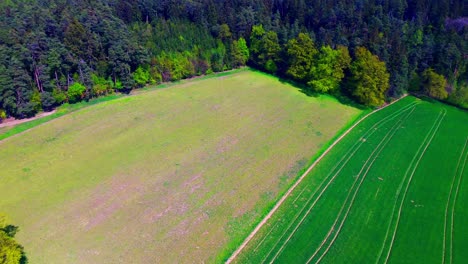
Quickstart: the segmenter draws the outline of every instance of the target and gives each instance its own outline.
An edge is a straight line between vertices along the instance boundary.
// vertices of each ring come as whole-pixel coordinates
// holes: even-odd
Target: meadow
[[[453,107],[409,96],[368,117],[332,149],[304,179],[234,260],[239,263],[463,263],[468,257],[466,249],[468,243],[467,212],[464,207],[468,201],[468,169],[466,165],[468,157],[468,113]]]
[[[19,134],[12,135],[0,141],[0,210],[10,216],[11,222],[21,227],[16,239],[25,247],[30,263],[168,263],[221,262],[232,252],[311,161],[343,127],[351,124],[362,114],[362,110],[347,106],[328,96],[311,97],[304,94],[298,89],[271,76],[246,70],[238,73],[174,85],[170,88],[151,90],[132,96],[118,98],[83,108],[31,128]]]

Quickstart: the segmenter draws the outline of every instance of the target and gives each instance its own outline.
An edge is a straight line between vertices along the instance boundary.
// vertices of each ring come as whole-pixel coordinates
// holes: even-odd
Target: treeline
[[[71,103],[115,92],[128,92],[143,85],[175,80],[235,68],[245,64],[301,82],[310,89],[319,92],[343,92],[355,97],[361,104],[380,105],[387,96],[397,96],[409,90],[428,95],[468,107],[467,41],[468,25],[463,0],[448,1],[410,0],[357,1],[333,0],[317,1],[295,0],[273,1],[235,0],[231,1],[193,0],[160,1],[132,0],[8,0],[0,2],[0,120],[6,116],[29,117],[42,110],[49,110],[65,102]]]

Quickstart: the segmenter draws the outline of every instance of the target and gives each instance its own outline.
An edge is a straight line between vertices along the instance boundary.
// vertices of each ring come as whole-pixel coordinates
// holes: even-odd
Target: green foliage
[[[4,119],[6,119],[7,118],[6,111],[2,109],[0,109],[0,122]]]
[[[8,1],[0,4],[0,47],[0,106],[9,116],[24,117],[49,107],[43,104],[42,96],[33,95],[34,91],[51,92],[55,89],[66,91],[71,82],[79,82],[87,87],[83,99],[108,93],[109,88],[123,93],[146,84],[174,80],[245,65],[247,57],[252,66],[309,84],[317,91],[336,90],[336,81],[329,78],[320,78],[310,70],[318,58],[317,50],[307,46],[347,46],[354,53],[355,47],[362,46],[370,50],[386,63],[390,75],[388,96],[397,96],[414,87],[412,72],[420,73],[429,67],[446,78],[448,88],[467,79],[468,61],[465,57],[467,44],[463,19],[455,19],[464,15],[462,0],[436,2],[430,5],[413,4],[407,0],[358,3],[354,1],[337,0],[332,4],[321,1],[283,1],[273,4],[258,3],[254,5],[248,1],[157,1],[125,0],[111,1],[101,0],[89,1],[67,0],[65,5],[59,0]],[[91,74],[112,80],[115,84],[93,86]],[[164,53],[168,56],[160,62],[152,63]],[[315,66],[314,73],[329,71]],[[250,50],[242,38],[249,38]],[[67,100],[56,100],[57,105]],[[224,44],[224,51],[218,41]]]
[[[232,37],[232,33],[231,33],[229,25],[228,25],[224,23],[224,24],[221,25],[219,31],[218,38],[224,42],[225,43],[230,41]]]
[[[30,101],[33,106],[35,112],[39,112],[42,108],[41,101],[41,94],[36,89],[32,95]]]
[[[287,51],[289,67],[286,73],[291,77],[296,80],[304,82],[307,82],[309,79],[314,61],[314,58],[318,52],[313,41],[310,36],[304,33],[300,33],[297,38],[290,40],[287,44]]]
[[[211,67],[214,72],[219,72],[225,70],[225,69],[226,49],[224,44],[222,42],[218,42],[218,44],[217,48],[212,50],[211,59]]]
[[[430,96],[439,99],[446,99],[448,96],[448,92],[447,94],[446,87],[447,83],[445,78],[441,75],[437,74],[433,69],[429,68],[422,73],[422,81],[424,89],[425,92]]]
[[[389,87],[389,74],[384,63],[375,55],[373,55],[370,51],[363,47],[359,47],[356,51],[355,58],[350,67],[351,74],[350,81],[348,84],[352,94],[360,103],[371,106],[377,106],[383,104],[385,99],[385,94]]]
[[[244,66],[248,60],[250,55],[250,52],[245,39],[241,37],[237,40],[234,40],[232,44],[231,53],[232,51],[232,58],[234,67]]]
[[[40,96],[41,104],[44,110],[48,111],[52,109],[56,103],[55,96],[54,98],[53,93],[45,91],[46,92],[41,93]]]
[[[92,74],[91,76],[93,85],[92,86],[92,96],[95,97],[105,95],[112,92],[112,81],[106,80],[106,79],[95,74]]]
[[[52,93],[52,96],[57,104],[61,104],[67,101],[67,96],[65,92],[60,89],[56,88],[55,88]]]
[[[86,92],[86,87],[83,85],[77,82],[74,82],[69,88],[67,93],[68,101],[71,103],[75,103],[81,101],[84,95],[85,90]]]
[[[14,237],[18,230],[18,227],[11,225],[7,225],[7,219],[5,215],[0,214],[0,263],[5,264],[23,264],[27,263],[27,259],[25,255],[24,248],[15,241]]]
[[[272,31],[265,32],[262,25],[252,27],[252,33],[250,37],[251,43],[250,51],[252,55],[252,60],[254,64],[268,71],[268,72],[275,73],[277,70],[277,64],[280,59],[279,54],[281,50],[278,39],[277,33]]]
[[[316,61],[313,65],[311,72],[311,79],[308,83],[312,88],[314,90],[320,92],[329,92],[336,91],[345,75],[344,72],[349,66],[351,62],[351,58],[347,48],[342,46],[335,50],[328,46],[323,46],[321,48]]]
[[[140,65],[134,73],[133,72],[133,77],[136,84],[141,87],[149,83],[150,79],[150,74],[148,69],[141,66]]]
[[[465,108],[468,108],[468,83],[464,82],[456,87],[454,91],[452,92],[448,98],[449,101],[454,104],[461,106]]]
[[[420,76],[415,72],[414,72],[411,74],[411,78],[410,78],[408,90],[414,92],[416,92],[421,91],[422,87],[422,81]]]
[[[23,253],[23,249],[13,238],[8,236],[7,234],[1,231],[0,232],[0,259],[2,264],[19,264],[21,260]]]

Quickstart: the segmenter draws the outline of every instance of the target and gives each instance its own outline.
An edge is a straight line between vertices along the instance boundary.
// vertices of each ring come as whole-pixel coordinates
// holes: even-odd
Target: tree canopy
[[[349,84],[349,88],[352,95],[361,103],[372,106],[377,106],[383,104],[385,99],[385,94],[389,88],[389,73],[388,73],[384,62],[380,60],[377,56],[372,54],[370,51],[363,47],[359,47],[356,51],[355,58],[350,67],[351,74]]]
[[[5,264],[23,264],[27,263],[27,259],[23,247],[17,243],[14,239],[14,237],[18,231],[18,227],[11,225],[7,223],[7,218],[4,214],[0,214],[0,263]]]
[[[68,0],[13,0],[0,2],[0,112],[19,118],[29,117],[41,110],[50,110],[61,103],[88,99],[115,91],[125,93],[144,85],[176,80],[247,65],[300,82],[318,92],[338,92],[347,86],[349,57],[346,50],[351,54],[359,54],[358,47],[364,47],[384,62],[389,74],[387,96],[398,96],[412,88],[426,86],[428,68],[445,79],[446,96],[443,91],[423,88],[420,92],[461,105],[468,78],[466,54],[468,27],[463,21],[466,14],[463,0],[445,1],[395,1],[295,0],[273,1],[250,1],[240,0],[226,1],[100,0],[90,1]],[[71,98],[68,91],[75,82],[86,87],[80,96]]]

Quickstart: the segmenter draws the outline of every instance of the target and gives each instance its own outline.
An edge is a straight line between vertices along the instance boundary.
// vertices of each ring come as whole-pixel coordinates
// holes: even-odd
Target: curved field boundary
[[[383,244],[376,263],[379,263],[382,257],[383,252],[391,231],[394,220],[395,212],[401,192],[402,188],[406,181],[407,181],[404,192],[402,194],[400,203],[398,208],[398,212],[396,216],[395,223],[393,228],[393,232],[384,262],[387,263],[389,259],[393,246],[401,215],[403,205],[410,185],[421,160],[432,141],[445,116],[447,111],[444,108],[439,114],[436,119],[419,148],[406,171],[402,181],[397,191],[396,198],[392,212],[391,219],[387,229]],[[411,171],[411,174],[408,173]],[[408,175],[409,177],[407,182]]]
[[[399,101],[407,96],[406,94],[400,98],[387,105],[384,107],[377,109],[366,115],[359,120],[352,126],[347,130],[328,147],[317,159],[300,177],[288,190],[280,199],[275,205],[272,209],[262,220],[235,251],[233,253],[228,259],[225,263],[231,263],[239,254],[252,239],[255,235],[260,229],[271,217],[285,201],[287,197],[289,197],[292,192],[302,181],[310,172],[331,150],[336,145],[358,125],[363,122],[366,118]]]
[[[382,125],[390,121],[395,117],[405,112],[412,106],[418,104],[415,102],[405,107],[386,117],[375,124],[369,129],[363,135],[347,152],[332,169],[319,186],[306,202],[300,211],[296,215],[289,225],[284,231],[275,244],[270,250],[261,263],[264,263],[267,258],[269,257],[272,252],[281,241],[284,236],[285,236],[301,214],[303,213],[306,208],[309,208],[305,214],[289,236],[285,243],[287,243],[294,234],[310,212],[314,208],[316,203],[319,201],[323,194],[341,171],[344,167],[359,149],[364,141],[361,139],[367,138],[374,134],[378,128]],[[309,204],[319,191],[321,191],[318,196],[313,202],[309,207]],[[279,252],[282,250],[285,245],[283,243]],[[323,188],[321,187],[326,184]],[[336,171],[337,167],[339,169]]]
[[[319,201],[323,194],[333,182],[337,176],[363,144],[363,139],[367,138],[374,134],[378,128],[382,125],[390,121],[395,117],[396,117],[418,103],[414,102],[407,106],[386,117],[375,124],[369,129],[363,135],[347,152],[332,169],[319,186],[306,202],[300,211],[296,215],[289,225],[284,231],[273,247],[270,250],[261,263],[264,263],[267,258],[269,257],[272,252],[281,241],[284,236],[285,236],[301,214],[303,213],[306,208],[309,208],[305,214],[301,219],[299,223],[288,237],[285,243],[283,243],[279,251],[280,252],[297,230],[307,216],[315,206],[315,204]],[[309,204],[319,191],[321,191],[318,196],[313,202],[309,207]],[[280,253],[276,253],[275,258]],[[321,187],[326,183],[325,187]],[[336,171],[337,167],[339,169]]]
[[[465,155],[465,151],[468,143],[468,136],[463,148],[459,157],[455,173],[453,179],[448,198],[445,211],[444,224],[443,242],[442,259],[442,263],[453,263],[453,240],[454,220],[455,206],[458,193],[462,179],[465,167],[468,156],[468,151]],[[447,233],[448,213],[450,205],[450,201],[452,206],[450,210],[451,214],[450,223],[450,229],[447,235]],[[448,259],[446,262],[446,255],[447,241],[448,240]],[[457,181],[455,194],[452,196],[454,186]]]
[[[321,198],[323,194],[345,166],[348,162],[354,155],[363,143],[362,141],[358,141],[361,142],[354,152],[347,159],[336,173],[334,174],[332,178],[322,190],[319,195],[312,204],[307,211],[305,215],[301,218],[300,222],[296,225],[293,231],[283,243],[280,248],[276,253],[270,263],[274,262],[276,259],[286,246],[289,241],[299,228],[315,206],[316,204]],[[366,161],[363,167],[364,168],[371,158],[375,152],[385,140],[390,133],[394,128],[403,118],[401,118],[392,128],[374,149],[374,150],[370,156]],[[351,194],[351,192],[359,179],[358,175],[353,183],[352,187],[350,189],[343,205],[341,209],[338,214],[339,217],[348,199]],[[335,222],[325,239],[319,247],[320,248],[325,242],[326,238],[330,236],[331,233],[336,222]],[[368,130],[371,132],[367,137],[373,134],[376,130],[372,129]],[[276,248],[276,244],[270,251],[270,252]],[[311,197],[312,199],[315,195],[315,192]],[[316,190],[321,190],[321,185],[318,189]],[[358,174],[359,176],[361,174],[362,170]],[[304,210],[307,206],[307,203],[304,207]],[[296,222],[292,221],[291,225]],[[290,229],[288,228],[285,233]],[[268,258],[269,253],[266,257]],[[336,165],[334,169],[337,167]],[[280,241],[282,236],[279,241]]]
[[[340,216],[345,208],[348,199],[353,189],[355,184],[360,177],[361,179],[358,185],[354,191],[351,200],[342,220],[332,239],[325,250],[320,256],[316,263],[319,263],[325,255],[326,255],[338,236],[344,224],[345,223],[354,203],[356,197],[368,173],[379,156],[391,140],[406,119],[413,113],[415,108],[413,108],[411,112],[403,118],[398,121],[386,135],[383,139],[371,154],[357,176],[355,181],[352,186],[344,203],[332,227],[320,246],[316,250],[306,263],[310,263],[322,248],[329,238],[335,229],[335,227],[339,220]],[[361,175],[365,168],[367,169],[361,177]],[[370,164],[366,167],[366,165],[370,162]],[[372,161],[369,161],[372,157]]]

